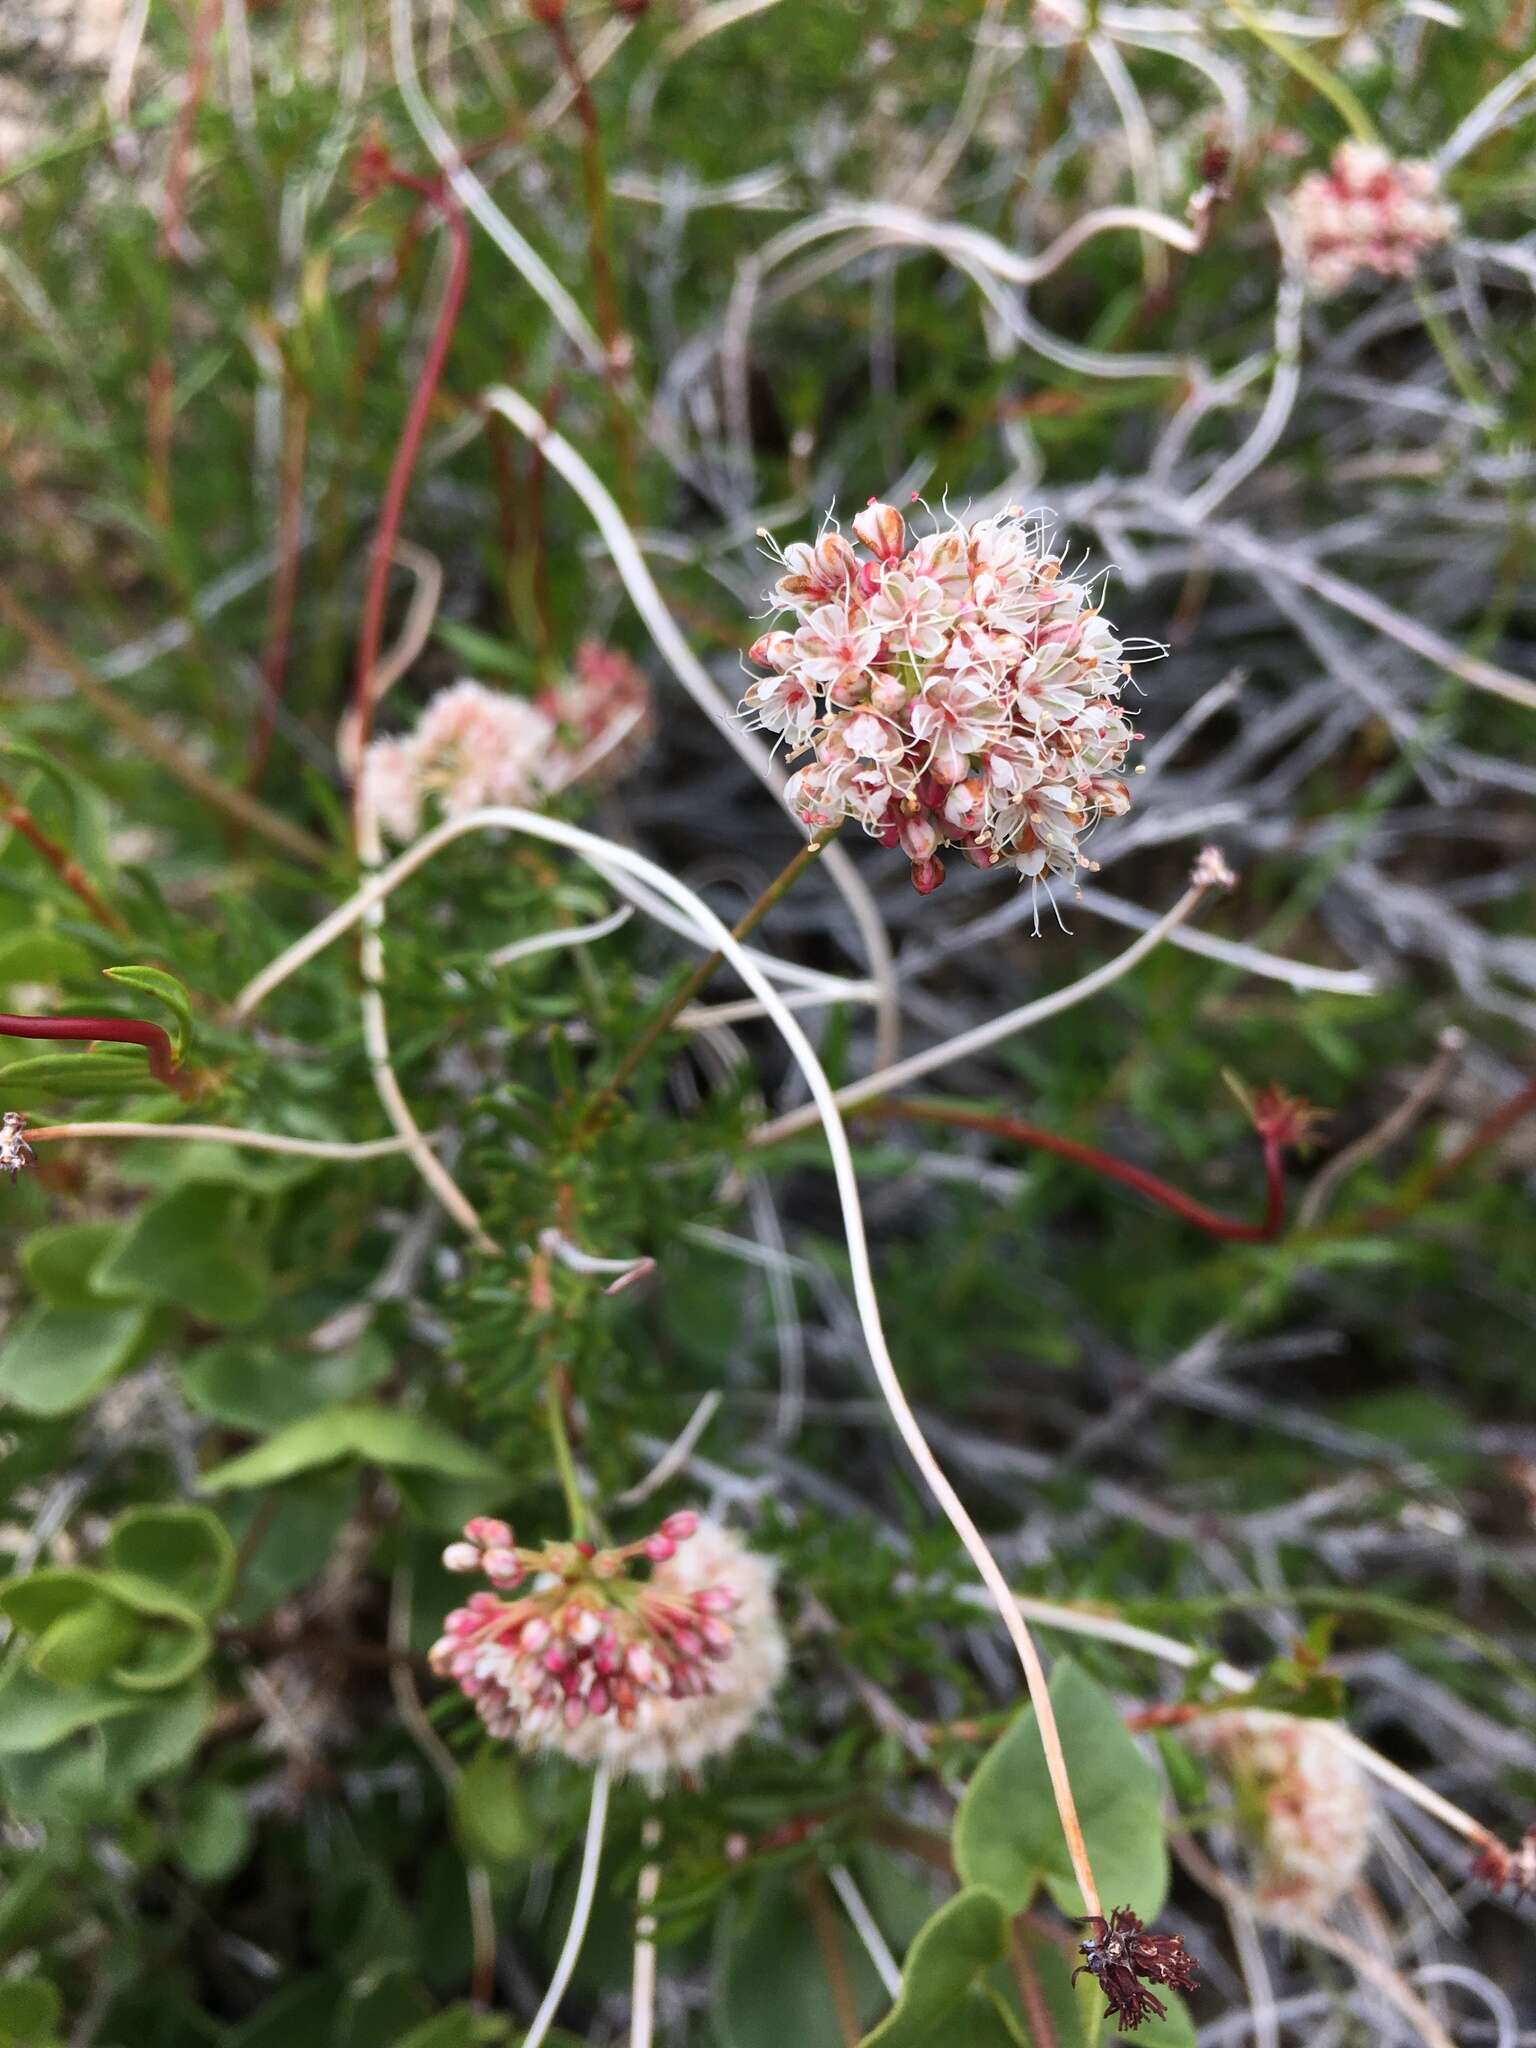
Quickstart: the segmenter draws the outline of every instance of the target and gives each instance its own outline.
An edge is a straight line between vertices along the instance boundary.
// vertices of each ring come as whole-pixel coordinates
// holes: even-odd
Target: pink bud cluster
[[[943,882],[942,851],[954,847],[980,867],[1010,866],[1021,878],[1069,877],[1089,865],[1078,843],[1100,816],[1123,813],[1131,799],[1120,772],[1134,734],[1117,699],[1130,672],[1127,647],[1101,615],[1090,586],[1067,572],[1040,523],[1017,510],[911,537],[899,510],[872,500],[851,524],[862,554],[834,527],[786,549],[775,596],[799,624],[762,634],[749,653],[769,673],[746,691],[743,707],[808,761],[791,779],[786,795],[808,828],[821,831],[849,818],[910,860],[914,887],[927,894]]]
[[[600,754],[601,759],[593,764],[605,780],[624,772],[643,751],[652,731],[652,693],[648,677],[625,654],[591,638],[578,645],[569,672],[536,699],[537,706],[553,721],[564,744],[575,760]]]
[[[1338,291],[1361,269],[1395,277],[1412,276],[1424,251],[1449,239],[1457,225],[1456,209],[1442,198],[1434,166],[1421,160],[1395,160],[1381,147],[1352,140],[1341,143],[1327,172],[1313,172],[1304,177],[1292,195],[1291,208],[1309,281],[1322,293]]]
[[[374,740],[365,751],[362,775],[382,830],[397,841],[411,840],[421,831],[426,805],[434,800],[450,817],[488,805],[532,803],[591,773],[619,773],[643,746],[650,709],[650,684],[624,655],[589,641],[578,650],[571,673],[532,700],[464,679],[433,696],[411,733]]]
[[[587,1542],[553,1543],[538,1549],[519,1548],[505,1522],[477,1517],[443,1555],[448,1570],[484,1574],[496,1591],[478,1592],[448,1616],[429,1657],[435,1672],[456,1682],[490,1733],[530,1748],[553,1748],[584,1762],[606,1757],[622,1768],[661,1770],[678,1754],[685,1762],[723,1745],[700,1739],[700,1729],[728,1703],[737,1677],[730,1666],[739,1646],[735,1617],[744,1606],[755,1634],[762,1633],[757,1601],[764,1566],[727,1533],[686,1511],[668,1516],[652,1534],[627,1546],[599,1548]],[[683,1554],[698,1540],[703,1548],[702,1570],[688,1569]]]

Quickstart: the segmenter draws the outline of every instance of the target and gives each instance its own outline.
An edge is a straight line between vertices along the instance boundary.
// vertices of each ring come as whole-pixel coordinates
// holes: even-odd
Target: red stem
[[[379,657],[390,568],[408,491],[432,405],[463,304],[470,265],[470,237],[461,206],[446,181],[433,182],[391,169],[390,182],[417,193],[438,210],[452,239],[452,262],[441,308],[421,368],[393,460],[372,545],[356,660],[353,698],[359,750],[367,744],[371,733],[373,709],[371,679]]]
[[[178,249],[184,217],[190,143],[210,70],[213,36],[220,0],[201,0],[193,23],[191,52],[167,169],[160,220],[159,255],[164,263],[179,259]]]
[[[39,826],[32,813],[8,784],[0,779],[0,816],[35,849],[64,885],[75,894],[93,918],[108,929],[120,931],[126,929],[123,919],[104,902],[75,860]]]
[[[0,1013],[0,1036],[48,1040],[97,1041],[141,1045],[147,1052],[150,1075],[164,1084],[181,1089],[185,1083],[174,1067],[171,1041],[166,1030],[157,1024],[127,1019],[88,1016],[44,1017]]]
[[[1536,1077],[1504,1103],[1488,1115],[1455,1151],[1420,1174],[1395,1201],[1381,1205],[1365,1218],[1362,1228],[1370,1228],[1405,1217],[1430,1199],[1444,1184],[1485,1151],[1496,1145],[1536,1107]]]
[[[1089,1146],[1013,1118],[963,1110],[940,1102],[896,1100],[860,1105],[858,1112],[940,1123],[998,1136],[1058,1155],[1133,1189],[1211,1235],[1234,1242],[1267,1242],[1278,1236],[1285,1223],[1284,1148],[1279,1136],[1262,1131],[1267,1202],[1259,1222],[1246,1223],[1223,1216],[1146,1171]]]

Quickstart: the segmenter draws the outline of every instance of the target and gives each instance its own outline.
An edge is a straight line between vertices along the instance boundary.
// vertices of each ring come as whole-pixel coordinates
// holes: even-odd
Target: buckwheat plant
[[[449,1615],[430,1656],[435,1671],[456,1681],[491,1735],[636,1775],[658,1787],[669,1774],[688,1771],[733,1747],[765,1708],[784,1672],[787,1652],[774,1607],[772,1565],[720,1524],[680,1510],[643,1539],[621,1547],[598,1547],[585,1540],[520,1549],[505,1521],[476,1517],[443,1556],[450,1571],[483,1573],[495,1590],[477,1593]]]
[[[374,813],[387,836],[403,843],[417,836],[430,804],[452,817],[489,804],[534,802],[600,769],[604,778],[622,772],[643,748],[650,719],[650,690],[644,674],[625,656],[589,640],[577,648],[571,672],[531,700],[464,678],[433,697],[410,733],[371,740],[361,766]]]
[[[774,596],[798,625],[767,631],[750,648],[750,659],[770,673],[749,685],[743,704],[760,726],[782,738],[791,758],[812,755],[793,775],[785,795],[807,827],[822,832],[849,819],[909,859],[914,888],[927,895],[944,881],[943,852],[955,849],[980,868],[1006,868],[1023,880],[1069,879],[1091,865],[1080,844],[1100,817],[1125,812],[1131,799],[1121,772],[1134,733],[1119,700],[1135,656],[1159,652],[1151,642],[1124,642],[1102,615],[1093,582],[1069,571],[1040,519],[1016,508],[966,524],[957,520],[914,538],[897,508],[871,500],[852,522],[857,548],[830,522],[815,543],[793,543],[784,553]]]

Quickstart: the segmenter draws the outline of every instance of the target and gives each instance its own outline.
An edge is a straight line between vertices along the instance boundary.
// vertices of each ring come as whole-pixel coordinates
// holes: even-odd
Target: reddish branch
[[[1443,1185],[1483,1153],[1500,1143],[1524,1118],[1536,1110],[1536,1077],[1488,1115],[1452,1153],[1417,1176],[1396,1201],[1385,1204],[1368,1213],[1361,1228],[1370,1228],[1397,1220],[1417,1209],[1434,1196]]]
[[[933,1122],[983,1132],[1055,1154],[1139,1192],[1212,1236],[1236,1242],[1268,1242],[1279,1235],[1285,1223],[1284,1155],[1304,1134],[1308,1115],[1304,1107],[1274,1090],[1267,1090],[1254,1102],[1253,1117],[1263,1148],[1266,1194],[1263,1216],[1254,1224],[1222,1216],[1153,1174],[1097,1149],[1011,1117],[964,1110],[948,1103],[928,1100],[892,1100],[861,1105],[859,1113]]]
[[[149,1072],[154,1079],[184,1092],[186,1081],[175,1069],[171,1039],[160,1025],[136,1020],[94,1016],[44,1017],[0,1013],[0,1036],[34,1039],[121,1043],[141,1046],[147,1051]]]
[[[353,701],[359,750],[368,744],[373,714],[372,679],[380,651],[390,568],[410,482],[419,456],[422,439],[463,304],[470,264],[470,238],[461,206],[446,181],[425,179],[397,170],[380,144],[369,145],[359,168],[359,182],[376,190],[387,184],[416,193],[439,213],[451,239],[452,257],[447,284],[435,326],[420,369],[390,471],[371,550],[355,667]]]
[[[72,856],[40,827],[32,813],[8,784],[0,779],[0,816],[34,848],[67,888],[76,895],[93,919],[108,929],[120,931],[126,929],[123,919],[104,902]]]

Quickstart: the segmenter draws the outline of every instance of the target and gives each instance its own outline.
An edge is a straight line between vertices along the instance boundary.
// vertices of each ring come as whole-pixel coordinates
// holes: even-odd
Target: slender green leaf
[[[194,1022],[190,992],[178,978],[161,969],[142,965],[107,967],[103,971],[106,977],[153,996],[171,1010],[176,1020],[176,1029],[172,1036],[172,1063],[180,1067],[190,1050],[194,1029]]]
[[[202,1483],[206,1492],[267,1485],[300,1473],[352,1458],[384,1467],[435,1472],[448,1477],[480,1478],[490,1483],[504,1476],[488,1456],[420,1415],[360,1404],[334,1407],[295,1422],[255,1448],[204,1474]]]

